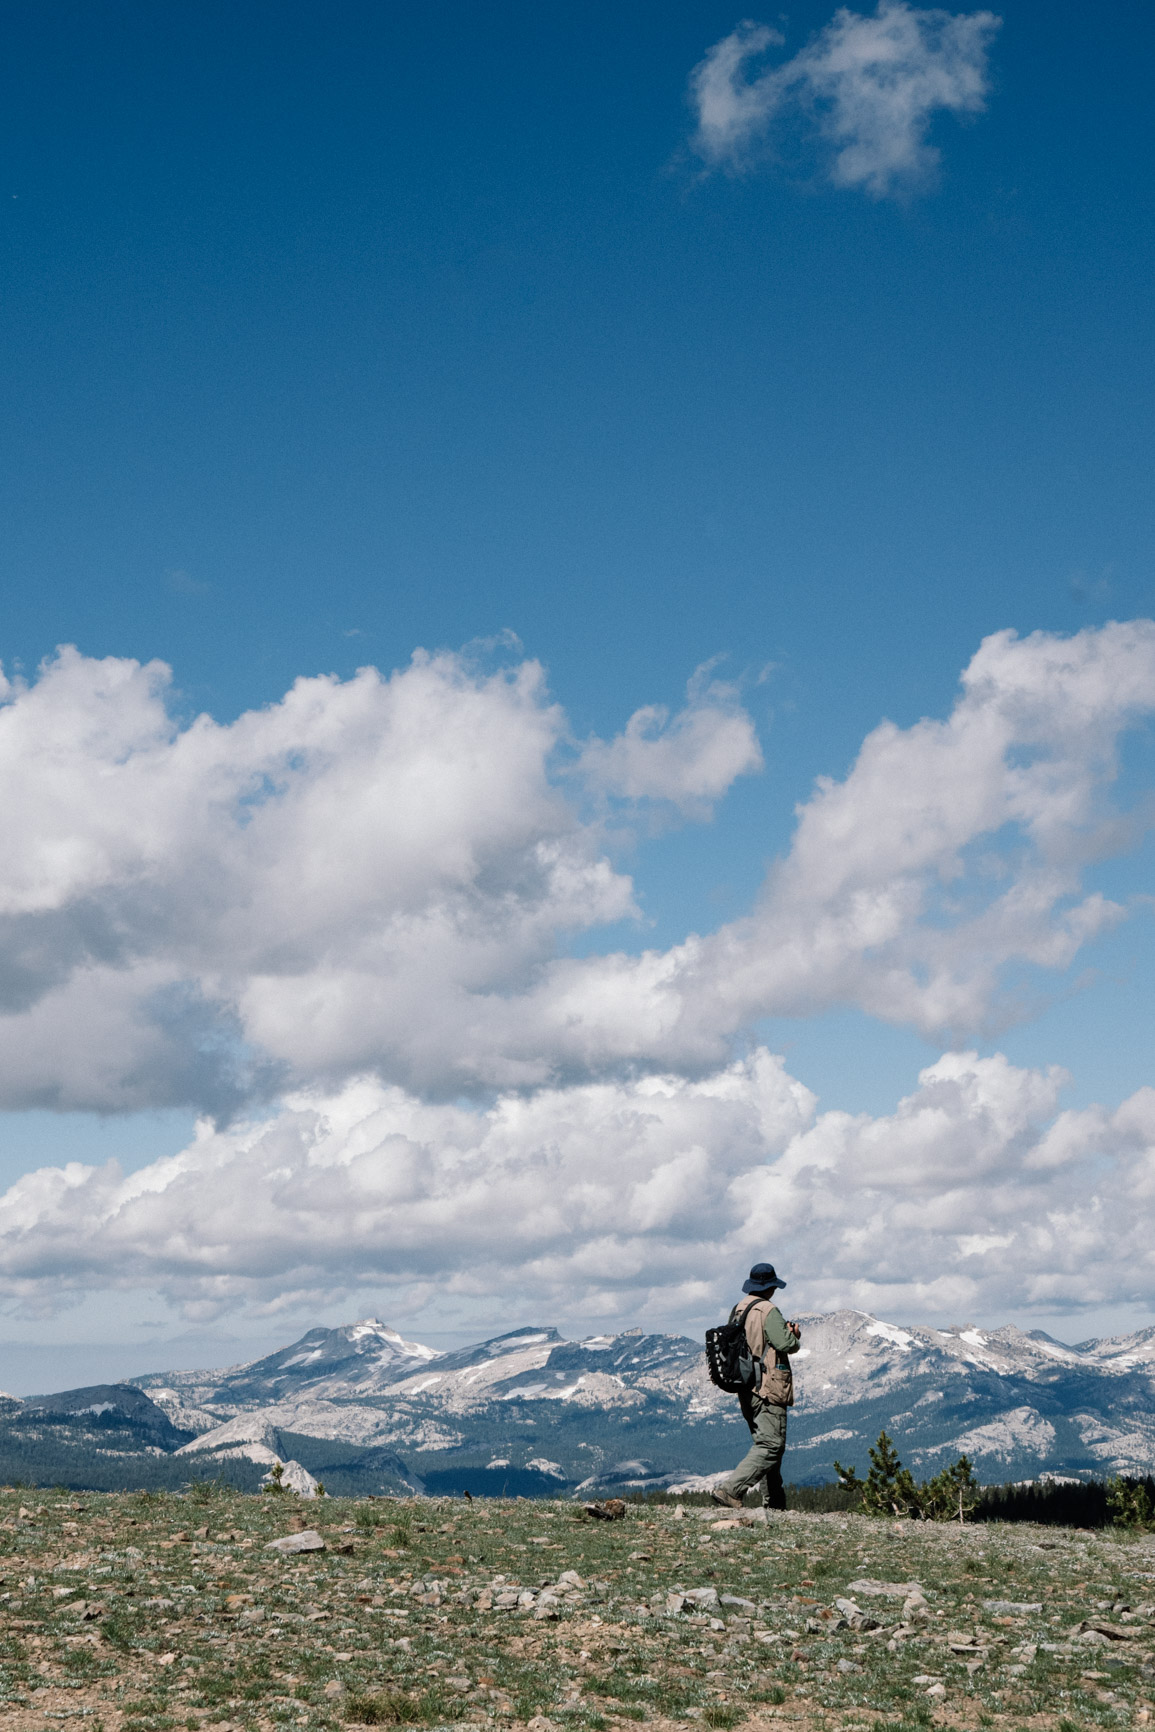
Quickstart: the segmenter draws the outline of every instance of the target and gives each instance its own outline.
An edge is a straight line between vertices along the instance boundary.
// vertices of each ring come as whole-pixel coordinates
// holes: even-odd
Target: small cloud
[[[166,588],[173,594],[185,597],[202,597],[211,593],[211,585],[190,575],[186,570],[179,568],[170,568],[163,573],[163,580]]]
[[[583,749],[578,765],[588,784],[599,792],[634,801],[653,800],[670,803],[686,816],[708,818],[714,801],[721,797],[737,777],[761,770],[763,761],[753,722],[740,703],[734,685],[708,680],[714,661],[700,667],[687,686],[687,705],[672,718],[664,706],[648,705],[632,714],[623,733],[608,741],[592,738]]]
[[[746,20],[711,48],[691,76],[690,89],[698,124],[691,143],[707,167],[739,172],[754,167],[772,152],[776,132],[801,131],[819,145],[824,173],[834,186],[860,188],[875,198],[901,195],[928,184],[940,155],[926,140],[931,118],[939,110],[960,114],[981,112],[987,93],[987,50],[1002,21],[988,11],[954,15],[942,10],[914,8],[902,0],[881,0],[872,17],[840,8],[826,27],[794,57],[753,74],[753,68],[786,40],[778,30]]]

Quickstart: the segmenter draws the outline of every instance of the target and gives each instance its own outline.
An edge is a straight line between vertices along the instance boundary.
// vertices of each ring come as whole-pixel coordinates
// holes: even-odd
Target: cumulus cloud
[[[954,1041],[1023,1013],[1024,1001],[1002,987],[1008,970],[1064,968],[1086,941],[1124,918],[1126,909],[1081,885],[1093,861],[1131,846],[1150,813],[1122,813],[1111,801],[1120,735],[1155,709],[1155,624],[1139,620],[1062,637],[1001,632],[986,640],[963,675],[961,696],[947,721],[925,719],[906,729],[884,722],[869,735],[845,780],[822,779],[799,813],[792,847],[768,876],[758,907],[748,916],[666,951],[553,964],[534,991],[503,1005],[488,1030],[509,1058],[524,1050],[531,1031],[539,1053],[552,1043],[558,1061],[593,1066],[614,1055],[686,1069],[722,1063],[728,1036],[764,1014],[801,1015],[848,1003],[880,1018]]]
[[[227,1118],[255,1096],[372,1073],[422,1094],[543,1087],[653,1069],[703,1075],[723,1067],[756,1018],[847,1005],[954,1040],[1016,1014],[1007,971],[1060,968],[1126,911],[1083,883],[1097,860],[1132,844],[1140,822],[1111,799],[1119,737],[1155,707],[1155,625],[1140,620],[1064,637],[999,633],[980,647],[949,718],[875,729],[843,781],[823,780],[799,810],[795,836],[750,915],[665,951],[565,958],[567,936],[631,914],[633,885],[609,860],[601,817],[583,812],[559,752],[570,732],[535,663],[483,675],[456,656],[420,656],[398,674],[300,680],[281,702],[222,726],[206,716],[178,726],[166,707],[167,669],[66,651],[0,706],[0,1103],[117,1110],[185,1103]],[[663,801],[695,814],[759,758],[753,729],[732,691],[701,679],[672,721],[636,715],[618,740],[585,746],[578,767],[603,794]]]
[[[125,1178],[116,1167],[67,1166],[26,1175],[0,1201],[0,1291],[34,1309],[95,1287],[150,1287],[198,1317],[245,1303],[272,1308],[321,1302],[365,1286],[392,1287],[401,1306],[438,1297],[455,1315],[463,1302],[500,1296],[510,1314],[669,1318],[718,1310],[752,1260],[770,1254],[789,1279],[792,1305],[815,1310],[840,1305],[958,1319],[993,1309],[1024,1311],[1155,1298],[1155,1250],[1148,1224],[1155,1190],[1155,1090],[1144,1088],[1114,1111],[1058,1112],[1061,1072],[1018,1069],[1003,1058],[950,1053],[922,1072],[916,1090],[883,1118],[817,1111],[813,1096],[764,1049],[696,1083],[671,1075],[501,1097],[486,1110],[430,1103],[364,1078],[329,1096],[308,1091],[291,1098],[272,1120],[217,1131],[206,1122],[188,1150]]]
[[[926,185],[941,155],[926,139],[935,113],[970,114],[982,110],[988,89],[987,52],[1000,20],[988,11],[954,15],[942,10],[913,8],[902,0],[882,0],[871,17],[840,8],[830,23],[792,59],[755,71],[786,40],[776,29],[746,21],[712,47],[691,76],[691,95],[698,122],[692,144],[708,166],[742,170],[763,159],[787,129],[809,129],[820,143],[828,176],[836,186],[860,188],[877,199]]]
[[[7,1103],[122,1109],[188,1099],[226,1111],[255,1083],[291,1075],[296,1054],[313,1049],[312,1074],[371,1063],[393,1044],[439,1045],[438,996],[514,989],[529,968],[554,952],[557,933],[620,918],[631,910],[631,883],[608,864],[595,827],[583,824],[546,773],[564,724],[535,663],[482,678],[454,656],[422,657],[388,679],[367,668],[351,680],[301,679],[281,702],[222,727],[205,715],[179,728],[166,710],[167,668],[62,651],[31,686],[11,688],[0,712],[0,1027],[0,1097]]]
[[[687,705],[672,718],[664,706],[646,706],[632,714],[623,733],[608,743],[596,738],[585,744],[577,766],[593,789],[633,801],[650,799],[669,803],[687,816],[708,817],[714,803],[738,777],[762,769],[762,753],[751,718],[740,704],[737,688],[726,682],[708,680],[704,669],[689,684]]]

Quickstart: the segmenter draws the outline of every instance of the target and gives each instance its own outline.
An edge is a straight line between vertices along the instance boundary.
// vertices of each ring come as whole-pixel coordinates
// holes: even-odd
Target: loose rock
[[[326,1550],[325,1542],[320,1534],[314,1530],[307,1529],[299,1533],[290,1534],[268,1543],[265,1549],[272,1549],[287,1555],[310,1552],[317,1552]]]
[[[609,1520],[615,1520],[624,1519],[626,1512],[626,1507],[623,1501],[619,1499],[611,1499],[603,1502],[588,1503],[583,1506],[583,1510],[586,1515],[594,1519]]]

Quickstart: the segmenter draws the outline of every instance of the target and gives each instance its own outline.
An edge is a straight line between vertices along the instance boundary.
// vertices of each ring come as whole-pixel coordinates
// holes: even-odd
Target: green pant
[[[748,1453],[732,1474],[722,1484],[722,1488],[735,1497],[741,1497],[759,1481],[763,1481],[763,1503],[767,1509],[786,1509],[781,1467],[786,1443],[787,1411],[785,1407],[770,1404],[755,1396],[742,1399],[742,1411],[752,1434],[752,1442]]]

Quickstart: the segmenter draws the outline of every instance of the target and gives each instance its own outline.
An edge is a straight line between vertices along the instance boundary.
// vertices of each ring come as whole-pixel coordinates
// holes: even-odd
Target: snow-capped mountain
[[[561,1484],[668,1484],[731,1467],[744,1449],[745,1431],[734,1400],[709,1383],[700,1343],[686,1338],[632,1331],[571,1342],[550,1328],[525,1328],[454,1352],[437,1354],[371,1318],[336,1330],[313,1329],[298,1342],[260,1361],[215,1372],[169,1373],[134,1380],[180,1429],[198,1434],[179,1453],[204,1461],[292,1455],[314,1470],[342,1447],[349,1470],[380,1477],[382,1489],[420,1483],[437,1490],[557,1491]],[[795,1360],[798,1397],[791,1423],[788,1477],[809,1482],[829,1479],[834,1459],[865,1466],[868,1447],[885,1427],[909,1465],[923,1473],[966,1451],[985,1480],[1152,1470],[1155,1465],[1155,1329],[1072,1347],[1009,1325],[996,1330],[900,1328],[860,1312],[844,1311],[804,1319],[804,1346]]]

